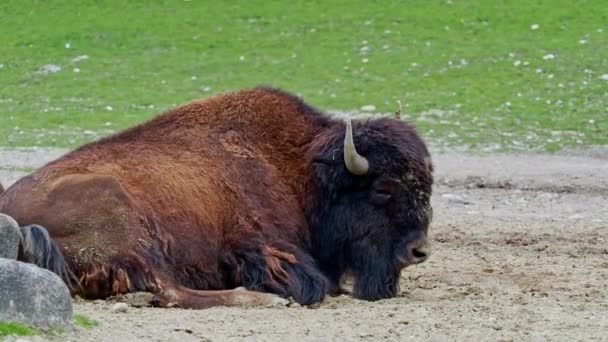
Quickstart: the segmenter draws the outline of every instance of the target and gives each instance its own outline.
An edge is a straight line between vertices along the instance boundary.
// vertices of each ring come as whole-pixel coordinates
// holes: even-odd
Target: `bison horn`
[[[344,145],[344,159],[346,167],[350,172],[356,175],[364,175],[368,172],[369,166],[367,159],[359,154],[356,150],[354,144],[353,137],[353,133],[351,119],[347,117],[346,123],[346,127]]]
[[[397,109],[395,113],[395,117],[396,119],[400,119],[401,117],[402,108],[401,101],[399,100],[397,100]]]

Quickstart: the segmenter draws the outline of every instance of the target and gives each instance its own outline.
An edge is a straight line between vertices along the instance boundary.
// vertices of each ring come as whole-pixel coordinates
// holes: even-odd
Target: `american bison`
[[[396,296],[401,269],[428,258],[427,234],[432,215],[430,200],[434,173],[428,149],[413,127],[398,118],[343,119],[320,112],[289,93],[269,87],[256,88],[219,94],[173,108],[139,125],[78,148],[24,177],[0,195],[0,212],[13,216],[21,226],[22,236],[19,259],[45,267],[60,275],[74,294],[90,299],[138,291],[155,293],[153,303],[159,306],[173,305],[185,308],[205,308],[218,305],[263,305],[289,297],[304,305],[324,300],[324,296],[342,292],[340,280],[347,271],[354,279],[352,296],[368,301]]]

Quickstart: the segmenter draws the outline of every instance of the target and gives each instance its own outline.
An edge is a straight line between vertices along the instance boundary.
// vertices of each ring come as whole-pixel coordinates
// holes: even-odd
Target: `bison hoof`
[[[271,299],[270,297],[268,304],[265,306],[269,308],[285,307],[289,305],[290,303],[290,301],[284,298],[274,295],[273,294]]]
[[[249,290],[244,287],[238,287],[233,289],[234,293],[233,299],[238,306],[251,307],[285,307],[289,305],[290,301],[277,295],[271,293],[254,291]]]

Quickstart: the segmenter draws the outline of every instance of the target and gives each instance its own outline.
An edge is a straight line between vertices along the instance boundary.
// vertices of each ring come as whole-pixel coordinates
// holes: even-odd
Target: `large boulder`
[[[0,321],[20,322],[32,326],[41,328],[52,327],[66,327],[71,325],[73,311],[70,293],[67,287],[58,275],[34,265],[14,260],[0,258]]]
[[[21,237],[19,226],[15,220],[11,217],[7,215],[0,213],[0,258],[17,259],[19,245]]]

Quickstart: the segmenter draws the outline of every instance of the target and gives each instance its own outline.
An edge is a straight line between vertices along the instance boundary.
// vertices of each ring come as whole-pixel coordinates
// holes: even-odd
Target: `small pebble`
[[[119,313],[126,313],[128,310],[129,306],[125,303],[117,303],[112,306],[112,312]]]
[[[363,111],[367,111],[369,112],[374,111],[376,110],[376,106],[372,105],[364,105],[366,106],[362,106],[361,109]]]
[[[462,197],[454,194],[444,194],[441,196],[449,202],[447,203],[454,204],[469,204],[472,203],[466,200]]]

